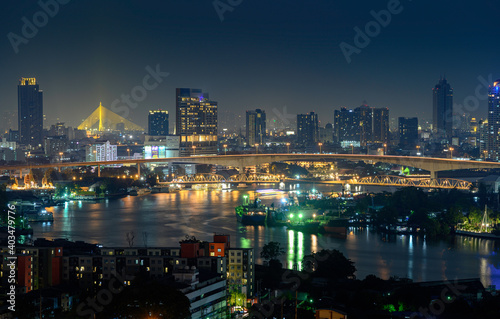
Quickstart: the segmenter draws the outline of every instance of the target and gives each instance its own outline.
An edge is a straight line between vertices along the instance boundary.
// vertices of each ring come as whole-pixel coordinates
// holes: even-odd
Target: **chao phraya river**
[[[51,223],[33,223],[34,237],[47,239],[64,238],[102,244],[106,246],[127,246],[126,233],[133,231],[135,235],[135,246],[160,246],[175,247],[187,234],[201,240],[211,240],[213,233],[230,234],[232,247],[254,247],[256,256],[260,255],[261,248],[270,241],[279,241],[287,253],[282,258],[283,265],[288,268],[301,267],[299,262],[305,255],[324,249],[338,249],[354,262],[357,269],[356,276],[361,279],[370,273],[385,279],[391,276],[407,277],[417,281],[448,280],[470,278],[480,278],[484,286],[493,285],[500,287],[500,241],[456,236],[447,240],[431,241],[421,236],[401,235],[385,235],[368,228],[350,228],[346,239],[339,239],[323,235],[306,234],[289,230],[284,227],[243,226],[237,222],[234,209],[241,201],[243,194],[254,193],[249,189],[228,192],[183,190],[177,193],[147,195],[95,202],[76,201],[67,203],[63,206],[47,208],[54,213],[55,222]],[[283,195],[260,197],[265,204],[278,203]],[[263,263],[259,257],[256,263]],[[147,236],[147,244],[143,238]]]

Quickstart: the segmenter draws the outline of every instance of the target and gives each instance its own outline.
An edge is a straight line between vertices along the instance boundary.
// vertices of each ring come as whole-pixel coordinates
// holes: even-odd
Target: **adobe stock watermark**
[[[322,256],[317,253],[313,256],[306,256],[303,262],[304,266],[302,272],[298,271],[294,271],[287,269],[283,274],[281,280],[282,282],[291,283],[293,284],[291,290],[293,292],[297,291],[303,281],[308,279],[318,266],[318,261],[326,261],[331,253],[328,249]],[[276,306],[281,306],[285,302],[286,298],[284,294],[282,294],[270,300],[268,300],[256,305],[256,309],[250,310],[250,318],[254,317],[262,319],[272,317]]]
[[[489,88],[494,82],[492,74],[489,74],[486,79],[481,75],[477,77],[478,83],[474,91],[474,95],[470,95],[465,98],[462,104],[454,104],[453,109],[448,111],[445,115],[446,121],[450,121],[458,127],[460,126],[462,120],[461,115],[469,115],[479,109],[481,101],[487,101],[489,93]]]
[[[130,94],[121,94],[120,99],[116,99],[110,104],[110,109],[114,112],[127,119],[130,113],[130,109],[136,109],[140,102],[144,101],[147,97],[147,92],[156,89],[163,81],[167,77],[171,74],[167,72],[162,72],[158,63],[153,70],[150,66],[146,66],[145,69],[147,73],[142,80],[141,84],[136,86],[131,89]]]
[[[94,298],[89,297],[83,302],[79,304],[76,310],[79,316],[88,316],[89,319],[95,318],[95,314],[101,312],[104,308],[104,306],[108,305],[113,301],[114,295],[118,294],[123,291],[125,279],[119,274],[115,270],[112,273],[114,277],[110,279],[108,283],[108,287],[100,290]]]
[[[463,293],[459,292],[466,289],[467,287],[463,285],[459,285],[456,280],[452,285],[449,281],[445,281],[446,287],[442,290],[440,294],[439,299],[433,300],[430,304],[428,308],[420,307],[417,312],[412,313],[410,318],[413,319],[422,317],[422,315],[426,318],[435,318],[435,316],[441,315],[444,311],[447,303],[448,304],[452,303]]]
[[[370,11],[370,15],[375,19],[365,24],[363,31],[359,26],[354,27],[355,35],[353,41],[353,45],[342,41],[340,44],[340,48],[346,60],[349,65],[352,61],[351,55],[356,54],[360,54],[362,49],[366,48],[371,42],[371,38],[375,38],[381,33],[382,29],[387,27],[391,23],[393,15],[399,15],[404,9],[399,0],[389,0],[387,4],[387,9],[383,9],[377,12],[373,10]]]
[[[224,15],[226,12],[230,12],[234,11],[234,8],[240,5],[244,1],[242,0],[214,0],[212,3],[215,10],[221,22],[223,22],[225,18],[224,19]]]
[[[68,4],[71,0],[39,0],[37,3],[41,9],[33,14],[31,20],[24,16],[21,19],[23,25],[21,28],[21,35],[11,32],[7,33],[7,37],[16,55],[19,51],[19,46],[22,44],[28,44],[30,39],[34,38],[38,33],[39,30],[47,25],[49,21],[49,18],[54,18],[59,12],[60,6]]]
[[[295,119],[296,121],[297,116],[296,114],[292,114],[288,113],[287,108],[287,106],[284,106],[281,112],[279,109],[275,108],[274,107],[272,111],[276,116],[276,117],[282,121],[284,125],[290,125]]]

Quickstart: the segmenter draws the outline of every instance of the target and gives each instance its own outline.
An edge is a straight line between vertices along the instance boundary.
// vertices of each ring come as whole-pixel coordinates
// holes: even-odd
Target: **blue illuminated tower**
[[[493,85],[489,87],[488,108],[488,126],[487,153],[488,151],[487,157],[498,161],[500,157],[499,155],[500,153],[500,79],[495,81]]]

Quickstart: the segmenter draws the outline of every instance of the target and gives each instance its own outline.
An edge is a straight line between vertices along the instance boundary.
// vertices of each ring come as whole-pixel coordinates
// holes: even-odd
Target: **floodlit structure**
[[[99,107],[86,119],[78,126],[78,130],[103,131],[120,130],[120,127],[124,127],[124,131],[144,131],[144,128],[128,120],[106,108],[100,103]]]

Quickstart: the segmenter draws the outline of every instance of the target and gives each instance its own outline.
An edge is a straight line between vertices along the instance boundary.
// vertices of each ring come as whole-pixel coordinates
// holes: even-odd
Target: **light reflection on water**
[[[178,242],[188,234],[202,240],[210,240],[214,233],[225,233],[231,236],[232,246],[254,247],[258,264],[263,262],[260,258],[261,248],[270,241],[277,241],[286,252],[281,261],[285,267],[301,269],[301,261],[304,256],[322,249],[338,249],[354,262],[357,269],[357,277],[362,279],[370,273],[386,279],[391,276],[408,277],[418,281],[464,278],[480,278],[484,285],[495,284],[500,288],[500,262],[498,242],[482,239],[459,236],[446,241],[428,241],[418,236],[384,235],[371,229],[361,228],[350,228],[346,239],[340,239],[322,235],[305,234],[282,227],[243,226],[236,221],[234,207],[240,204],[242,195],[250,192],[237,190],[231,192],[209,191],[183,191],[171,194],[155,194],[96,202],[78,202],[68,203],[64,206],[48,208],[54,213],[55,222],[48,224],[32,224],[36,237],[55,238],[67,238],[71,240],[81,240],[111,246],[127,246],[126,233],[132,231],[136,234],[135,246],[178,246]],[[265,204],[278,203],[281,195],[260,197]],[[148,232],[147,242],[144,242],[142,232]]]

